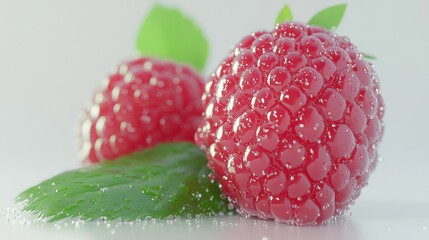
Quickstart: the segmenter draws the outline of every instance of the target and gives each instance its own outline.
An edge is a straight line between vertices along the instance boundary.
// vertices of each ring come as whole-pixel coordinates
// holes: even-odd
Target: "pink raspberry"
[[[256,32],[244,38],[220,65],[207,84],[203,99],[205,110],[204,119],[197,131],[196,141],[207,154],[210,167],[221,184],[223,191],[243,214],[273,219],[295,225],[305,225],[322,223],[335,216],[344,213],[360,194],[377,162],[377,146],[383,134],[383,121],[384,103],[380,93],[379,82],[371,64],[363,59],[363,55],[348,39],[321,28],[292,22],[278,24],[272,32]]]
[[[187,66],[167,61],[150,58],[140,58],[120,66],[115,73],[109,76],[101,90],[95,94],[92,104],[87,110],[81,126],[81,159],[88,162],[95,163],[105,159],[112,160],[122,155],[155,145],[162,142],[192,141],[203,110],[200,98],[203,92],[203,80],[194,70]]]

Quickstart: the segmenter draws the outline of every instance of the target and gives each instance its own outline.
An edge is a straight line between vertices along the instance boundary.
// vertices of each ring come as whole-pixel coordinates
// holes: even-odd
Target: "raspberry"
[[[161,142],[192,141],[203,110],[200,98],[203,92],[203,80],[194,70],[187,66],[150,58],[140,58],[121,65],[114,74],[110,75],[101,90],[95,94],[91,105],[85,113],[85,118],[81,125],[81,160],[93,163],[106,159],[110,160],[156,144]]]
[[[383,134],[383,119],[384,105],[380,92],[378,79],[371,65],[348,39],[318,27],[292,22],[277,24],[273,32],[257,32],[245,37],[220,65],[207,84],[203,96],[204,118],[196,134],[196,141],[207,154],[210,167],[219,181],[224,192],[243,214],[268,218],[296,225],[320,224],[337,215],[344,213],[360,194],[377,162],[377,146]]]

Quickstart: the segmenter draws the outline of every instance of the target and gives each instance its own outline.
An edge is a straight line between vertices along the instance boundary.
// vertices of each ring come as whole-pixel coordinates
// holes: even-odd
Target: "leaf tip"
[[[348,4],[346,3],[340,3],[342,4],[334,5],[334,7],[337,6],[337,7],[342,9],[344,12],[346,9]]]
[[[319,12],[311,18],[308,24],[313,25],[319,26],[329,30],[333,30],[337,28],[339,25],[345,13],[347,7],[347,3],[341,3],[343,4],[338,4],[324,9]]]
[[[377,59],[374,55],[366,54],[368,53],[363,53],[364,58],[367,60],[376,60]]]
[[[292,13],[290,8],[289,5],[285,4],[279,13],[276,19],[275,25],[286,21],[292,21],[293,19]]]
[[[188,64],[201,71],[204,68],[208,55],[209,44],[206,36],[196,22],[188,16],[183,13],[179,8],[173,7],[166,7],[160,4],[155,4],[144,19],[139,29],[135,46],[140,55],[168,59],[181,63]]]

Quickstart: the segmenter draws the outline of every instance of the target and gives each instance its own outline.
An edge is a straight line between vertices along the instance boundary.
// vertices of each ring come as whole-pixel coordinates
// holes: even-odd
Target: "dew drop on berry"
[[[100,115],[100,105],[98,104],[94,104],[90,109],[90,115],[92,119],[97,119]]]
[[[94,145],[95,153],[98,159],[109,159],[107,160],[113,159],[115,155],[114,154],[110,146],[110,144],[107,140],[101,139],[97,139],[97,140]]]
[[[91,139],[91,129],[93,129],[95,130],[90,119],[87,119],[83,121],[81,129],[81,135],[82,139],[87,141]]]
[[[100,117],[97,121],[95,125],[96,131],[98,136],[102,136],[105,128],[106,119],[103,115],[102,117]]]

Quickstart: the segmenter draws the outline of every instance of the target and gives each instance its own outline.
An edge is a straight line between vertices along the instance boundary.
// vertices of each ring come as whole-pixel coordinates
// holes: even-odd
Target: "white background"
[[[143,0],[123,1],[92,1],[84,0],[64,1],[44,0],[34,1],[0,0],[0,210],[12,206],[14,197],[24,189],[63,171],[81,166],[76,159],[76,140],[74,131],[83,109],[95,89],[116,64],[136,56],[134,44],[138,27],[154,1]],[[429,77],[428,70],[429,43],[429,0],[394,1],[390,0],[358,0],[349,2],[347,13],[337,33],[348,36],[360,49],[377,56],[375,67],[381,81],[382,93],[386,101],[385,135],[379,151],[384,158],[370,179],[370,183],[352,209],[352,215],[341,222],[318,228],[295,228],[268,222],[242,219],[235,217],[220,219],[223,224],[215,224],[209,219],[193,225],[192,230],[185,224],[156,225],[146,230],[134,228],[119,228],[115,235],[97,228],[71,229],[57,229],[46,226],[23,226],[19,224],[12,225],[0,219],[0,239],[10,239],[32,237],[37,239],[76,238],[87,239],[144,236],[179,238],[183,236],[197,239],[210,232],[211,239],[245,237],[250,239],[309,238],[315,233],[321,239],[424,239],[429,239],[429,161],[428,157],[429,113]],[[205,74],[209,75],[234,43],[252,31],[272,28],[274,19],[284,3],[289,3],[297,20],[307,21],[313,14],[327,6],[345,1],[294,0],[234,1],[171,0],[162,2],[169,6],[178,6],[201,25],[210,41],[211,52]]]

